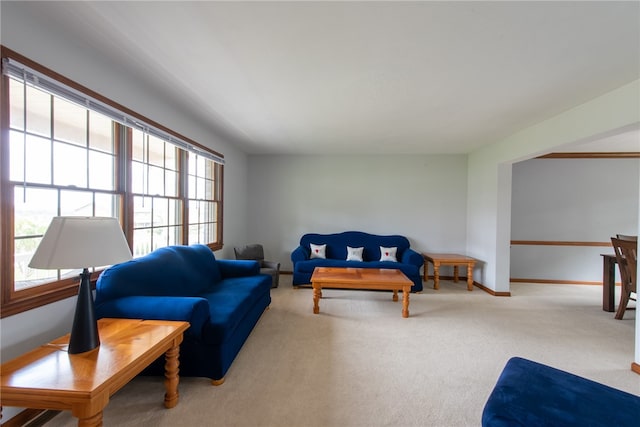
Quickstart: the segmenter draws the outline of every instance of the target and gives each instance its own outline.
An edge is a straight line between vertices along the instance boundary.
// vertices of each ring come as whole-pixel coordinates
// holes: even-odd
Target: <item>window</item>
[[[2,143],[0,147],[1,180],[0,184],[1,214],[0,276],[2,280],[1,313],[3,317],[74,295],[76,291],[79,271],[65,270],[44,271],[29,268],[28,264],[52,218],[59,215],[110,216],[119,218],[135,258],[166,245],[202,243],[214,249],[222,248],[222,157],[191,141],[121,107],[7,49],[2,47],[3,66],[2,83]],[[27,71],[38,74],[39,78],[30,79]]]

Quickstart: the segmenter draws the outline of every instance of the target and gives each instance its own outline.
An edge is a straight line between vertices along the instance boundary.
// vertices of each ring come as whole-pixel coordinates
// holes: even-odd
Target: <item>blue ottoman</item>
[[[640,426],[640,397],[636,396],[561,370],[515,356],[508,361],[485,405],[482,416],[482,426],[581,426]]]

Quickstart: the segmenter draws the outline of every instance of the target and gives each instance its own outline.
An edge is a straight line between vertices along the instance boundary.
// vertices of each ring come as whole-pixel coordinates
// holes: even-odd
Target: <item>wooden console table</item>
[[[172,408],[178,404],[178,367],[179,346],[183,338],[183,333],[189,326],[189,322],[124,319],[99,319],[98,324],[101,346],[84,354],[67,354],[69,335],[64,336],[5,363],[0,367],[1,379],[0,401],[2,405],[28,408],[62,410],[70,410],[78,420],[78,426],[102,426],[103,411],[112,395],[164,353],[166,358],[165,370],[165,407]]]
[[[432,263],[434,271],[434,289],[439,289],[439,270],[440,266],[454,266],[454,281],[458,283],[458,265],[466,265],[467,269],[467,287],[468,291],[473,291],[473,270],[477,260],[473,258],[457,254],[441,253],[421,253],[425,261],[424,270],[424,282],[428,281],[428,263]]]

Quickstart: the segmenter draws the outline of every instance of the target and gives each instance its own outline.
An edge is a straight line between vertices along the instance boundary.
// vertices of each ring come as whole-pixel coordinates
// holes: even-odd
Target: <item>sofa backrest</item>
[[[204,245],[192,245],[190,246],[171,246],[160,248],[144,256],[107,268],[100,276],[96,285],[96,304],[104,301],[127,296],[198,296],[216,283],[220,282],[221,276],[217,262],[211,249]]]
[[[354,247],[364,247],[363,256],[363,261],[377,261],[381,258],[380,247],[397,247],[396,259],[401,260],[403,252],[410,247],[410,243],[406,237],[398,235],[391,235],[385,236],[356,231],[348,231],[344,232],[331,234],[320,234],[310,233],[302,236],[300,242],[300,246],[304,248],[309,257],[311,243],[318,245],[326,244],[326,257],[329,259],[338,259],[345,260],[347,255],[347,246]]]

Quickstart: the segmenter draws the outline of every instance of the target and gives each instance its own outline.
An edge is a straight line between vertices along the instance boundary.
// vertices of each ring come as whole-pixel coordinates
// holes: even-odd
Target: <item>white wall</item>
[[[582,141],[594,140],[603,136],[622,132],[638,126],[640,122],[640,79],[565,112],[521,131],[491,145],[483,147],[469,155],[467,218],[467,253],[488,263],[483,273],[482,284],[497,292],[509,292],[510,240],[511,164],[550,152],[557,147]]]
[[[564,241],[587,242],[607,242],[616,234],[637,235],[640,175],[640,159],[533,159],[513,164],[511,240]],[[511,249],[511,278],[602,282],[602,262],[601,253],[613,253],[612,248],[580,246],[527,246],[513,245]]]
[[[248,243],[255,242],[264,244],[267,258],[280,261],[284,270],[291,271],[290,253],[297,246],[302,235],[309,232],[328,233],[355,230],[379,234],[398,234],[406,236],[415,250],[448,251],[464,252],[466,244],[466,176],[467,160],[465,155],[321,156],[249,156],[249,202]]]

